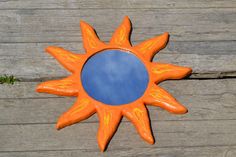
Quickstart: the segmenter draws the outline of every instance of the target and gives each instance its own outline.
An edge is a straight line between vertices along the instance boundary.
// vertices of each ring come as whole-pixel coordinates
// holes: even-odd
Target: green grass
[[[2,75],[4,76],[0,76],[0,84],[5,84],[3,83],[9,84],[13,84],[17,81],[18,81],[20,80],[16,78],[12,75],[7,76],[9,75]]]

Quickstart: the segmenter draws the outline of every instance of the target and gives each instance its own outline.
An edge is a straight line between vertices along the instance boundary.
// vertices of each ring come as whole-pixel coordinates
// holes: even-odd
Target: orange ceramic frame
[[[165,47],[168,41],[168,32],[143,42],[135,46],[132,46],[129,39],[131,28],[131,23],[128,17],[126,16],[121,24],[114,33],[108,45],[100,41],[93,28],[85,22],[81,21],[81,26],[83,41],[83,45],[86,52],[85,54],[76,54],[59,47],[51,46],[45,49],[54,57],[68,70],[73,74],[61,80],[55,80],[42,83],[37,87],[37,92],[43,92],[65,96],[77,96],[78,98],[72,107],[60,117],[56,125],[57,129],[60,129],[79,122],[88,118],[95,113],[97,113],[99,118],[100,123],[97,136],[100,149],[104,151],[108,143],[114,134],[123,116],[129,119],[135,126],[141,137],[150,144],[154,144],[154,138],[153,138],[150,126],[149,117],[145,105],[151,105],[160,107],[170,112],[177,114],[183,114],[187,112],[187,109],[182,105],[166,91],[157,85],[159,82],[169,79],[180,79],[190,74],[192,69],[164,63],[154,63],[150,61],[157,52]],[[131,52],[141,60],[147,69],[149,77],[149,82],[146,90],[142,96],[133,102],[128,104],[124,104],[119,106],[111,106],[98,101],[89,96],[83,88],[81,80],[81,73],[83,66],[88,59],[93,55],[107,49],[117,49]]]

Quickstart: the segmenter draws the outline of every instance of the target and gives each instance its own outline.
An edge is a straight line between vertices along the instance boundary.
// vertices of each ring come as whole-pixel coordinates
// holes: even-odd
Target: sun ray
[[[90,100],[86,98],[79,98],[81,99],[77,99],[77,101],[75,103],[68,111],[61,115],[57,123],[56,127],[58,130],[71,125],[79,122],[88,118],[93,115],[96,111],[94,104],[92,104]]]
[[[169,35],[166,31],[165,33],[159,36],[152,38],[141,43],[135,46],[134,45],[134,49],[143,55],[146,60],[151,60],[156,53],[162,49],[165,48],[166,45],[168,41]]]
[[[105,43],[102,42],[98,37],[95,31],[90,25],[83,21],[81,21],[80,24],[82,35],[83,41],[83,45],[86,52],[87,53],[93,53],[101,49],[101,47],[106,47]]]
[[[98,142],[99,147],[101,151],[103,151],[105,150],[107,145],[113,136],[116,131],[119,124],[121,120],[122,116],[121,111],[117,109],[115,109],[111,107],[105,107],[101,108],[101,107],[97,109],[97,111],[99,119],[99,127],[97,136]]]
[[[157,106],[162,108],[170,112],[177,114],[183,114],[187,112],[187,109],[182,105],[172,96],[166,91],[165,90],[158,86],[153,85],[153,86],[147,94],[148,94],[145,100],[144,99],[145,104],[150,105]]]
[[[123,111],[123,115],[129,119],[135,126],[138,132],[142,138],[146,141],[151,144],[154,144],[154,138],[153,138],[150,126],[149,116],[146,108],[144,104],[136,104],[131,106],[124,108]]]
[[[151,73],[153,76],[155,82],[158,83],[165,80],[170,79],[179,79],[183,78],[187,76],[192,72],[191,68],[179,66],[170,64],[160,63],[152,63]]]
[[[129,16],[125,16],[121,25],[117,28],[112,37],[110,41],[110,44],[112,44],[125,47],[131,47],[130,38],[131,27],[131,23],[128,17]]]
[[[76,68],[77,66],[78,68],[78,64],[81,60],[83,55],[79,54],[76,54],[59,47],[51,46],[50,46],[46,48],[46,51],[49,53],[61,63],[65,68],[71,72],[74,72]]]
[[[65,96],[77,96],[77,100],[71,108],[59,117],[56,127],[59,130],[65,127],[72,125],[88,118],[97,112],[99,119],[99,125],[97,137],[99,147],[101,151],[105,150],[109,142],[115,133],[123,116],[129,119],[134,125],[141,138],[151,144],[155,143],[150,124],[149,116],[146,105],[151,105],[160,107],[170,112],[177,114],[187,113],[187,109],[166,91],[155,84],[168,79],[180,79],[190,74],[192,69],[171,64],[159,63],[152,63],[151,60],[155,54],[166,46],[169,37],[168,32],[145,41],[133,47],[130,40],[130,34],[132,30],[130,19],[126,15],[122,22],[113,35],[109,43],[106,44],[100,40],[95,31],[90,25],[83,21],[80,22],[81,32],[83,40],[83,45],[85,50],[85,54],[76,54],[59,47],[51,46],[45,49],[68,70],[73,73],[69,77],[59,80],[48,81],[38,85],[36,91]]]
[[[40,92],[54,94],[64,96],[77,96],[78,94],[78,89],[74,87],[77,83],[73,78],[72,76],[71,76],[64,79],[59,80],[55,80],[44,82],[38,85],[36,89],[37,92]]]

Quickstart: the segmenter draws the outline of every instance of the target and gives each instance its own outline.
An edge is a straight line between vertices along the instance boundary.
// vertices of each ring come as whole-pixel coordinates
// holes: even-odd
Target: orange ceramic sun
[[[88,118],[95,113],[97,113],[99,118],[100,123],[97,136],[99,147],[103,152],[114,134],[123,116],[129,119],[135,126],[140,136],[146,141],[151,144],[155,143],[152,135],[148,113],[145,105],[151,105],[159,107],[176,114],[183,114],[187,112],[187,109],[183,106],[166,91],[157,85],[159,82],[169,79],[180,79],[190,74],[192,69],[186,67],[182,67],[170,64],[162,63],[155,63],[151,62],[154,55],[156,53],[165,47],[168,41],[168,32],[143,42],[137,45],[132,46],[129,39],[131,30],[131,23],[128,17],[126,16],[121,24],[114,33],[109,43],[107,44],[101,41],[100,41],[93,28],[88,24],[82,21],[80,23],[82,32],[83,44],[86,53],[82,54],[76,54],[59,47],[51,46],[45,49],[54,57],[68,70],[73,74],[61,80],[55,80],[42,83],[37,87],[37,92],[43,92],[65,96],[77,96],[78,98],[72,107],[60,117],[55,128],[60,129],[79,122]],[[83,69],[90,59],[99,54],[107,53],[113,49],[116,53],[121,52],[121,55],[125,53],[133,57],[137,58],[146,70],[147,74],[145,90],[140,94],[138,98],[132,99],[127,103],[121,103],[113,105],[100,100],[90,94],[85,88],[81,77]],[[92,68],[94,75],[99,70],[99,66],[97,65]],[[92,81],[96,80],[91,72],[88,78]],[[95,85],[100,83],[95,81]],[[134,79],[131,83],[135,82]],[[117,91],[118,89],[113,90]]]

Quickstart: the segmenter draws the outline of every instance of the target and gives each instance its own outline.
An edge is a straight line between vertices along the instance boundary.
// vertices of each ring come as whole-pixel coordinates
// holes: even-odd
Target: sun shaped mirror
[[[102,42],[98,37],[94,29],[87,23],[81,21],[81,26],[83,41],[83,45],[86,52],[81,54],[71,52],[59,47],[53,46],[49,46],[46,50],[62,64],[62,66],[73,74],[63,79],[44,82],[39,85],[36,90],[42,92],[65,96],[77,96],[78,98],[74,105],[61,115],[56,126],[58,130],[68,126],[72,125],[88,118],[97,112],[99,119],[99,127],[97,136],[99,148],[104,151],[107,145],[113,136],[123,116],[130,120],[135,126],[140,136],[149,143],[153,145],[154,141],[150,125],[149,117],[146,105],[151,105],[160,107],[172,113],[179,114],[184,114],[188,110],[166,91],[156,84],[168,79],[180,79],[190,74],[191,70],[190,68],[178,66],[170,64],[156,62],[152,62],[152,59],[155,54],[166,46],[169,36],[167,32],[161,35],[150,39],[133,46],[130,41],[131,23],[127,15],[121,24],[114,33],[109,43]]]

